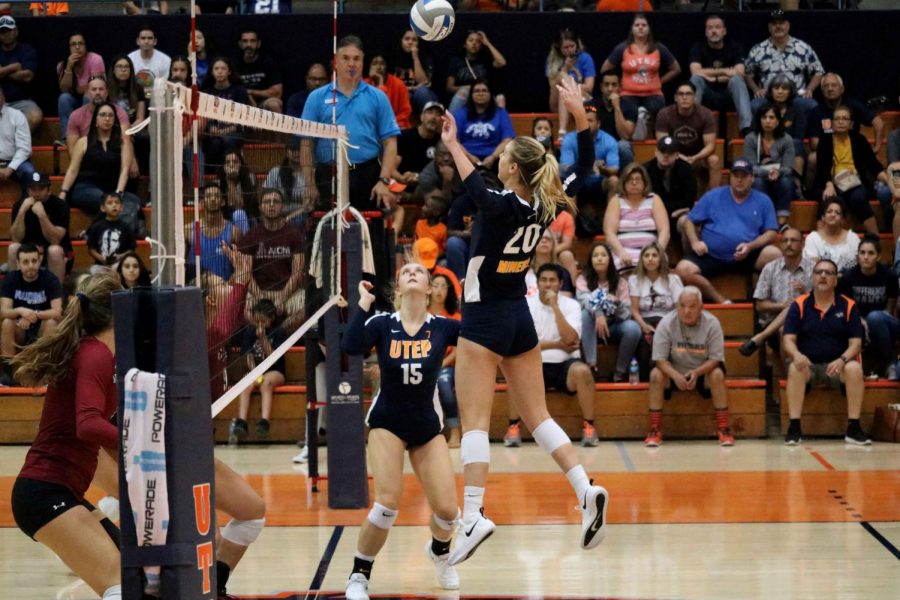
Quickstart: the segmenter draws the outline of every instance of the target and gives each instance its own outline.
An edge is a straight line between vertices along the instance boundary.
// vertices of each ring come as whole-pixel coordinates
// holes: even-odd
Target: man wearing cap
[[[589,128],[594,141],[595,161],[592,174],[587,177],[578,194],[580,204],[585,202],[595,204],[602,208],[607,197],[614,192],[618,182],[619,162],[619,151],[618,144],[614,138],[600,128],[596,102],[591,100],[584,102]],[[577,132],[568,132],[563,139],[560,158],[560,170],[564,177],[572,173],[578,162],[578,153]]]
[[[751,128],[752,118],[750,99],[745,81],[744,55],[741,46],[735,42],[726,39],[727,31],[724,20],[720,15],[709,15],[705,23],[705,40],[696,42],[691,49],[689,59],[691,76],[690,80],[696,88],[696,102],[712,109],[724,111],[733,109],[737,111],[739,127],[742,132]]]
[[[439,275],[445,275],[452,282],[458,298],[462,299],[462,292],[460,283],[455,274],[450,270],[437,264],[437,260],[439,256],[439,249],[437,243],[430,238],[420,238],[413,244],[412,257],[412,261],[424,266],[432,276]]]
[[[24,113],[31,131],[42,122],[43,113],[37,104],[30,98],[31,92],[30,85],[37,69],[37,55],[35,49],[30,45],[18,42],[18,31],[15,19],[11,16],[5,15],[0,18],[0,86],[6,98],[8,105]]]
[[[662,199],[670,219],[670,232],[677,232],[682,238],[685,254],[689,251],[682,230],[687,214],[696,202],[698,192],[696,179],[691,165],[681,158],[677,141],[672,136],[664,136],[658,140],[654,158],[643,164],[650,178],[651,188]]]
[[[775,9],[770,15],[768,26],[770,37],[754,46],[751,50],[745,63],[747,86],[755,97],[751,105],[754,111],[764,102],[766,90],[774,77],[782,73],[793,81],[797,92],[796,105],[806,112],[817,105],[812,96],[821,81],[824,69],[816,53],[809,44],[790,35],[790,23],[784,11]]]
[[[68,231],[70,214],[69,209],[65,201],[51,194],[49,177],[35,171],[25,185],[28,196],[14,203],[11,216],[12,220],[9,232],[11,243],[8,249],[8,263],[10,273],[18,268],[17,255],[20,245],[28,243],[33,244],[41,250],[46,266],[60,281],[64,281],[67,257],[72,253],[72,246]]]
[[[436,101],[429,101],[424,106],[420,116],[420,124],[416,127],[403,130],[398,138],[398,157],[400,161],[398,169],[394,169],[393,178],[401,182],[414,187],[418,181],[420,174],[435,156],[435,146],[439,142],[443,116],[445,109],[443,105]]]
[[[715,152],[717,127],[712,112],[707,108],[696,103],[696,88],[692,82],[688,81],[678,85],[675,96],[675,103],[659,111],[656,120],[656,138],[673,137],[679,145],[680,157],[696,169],[705,167],[709,170],[709,188],[719,187],[721,181],[721,161]]]
[[[0,180],[13,179],[24,185],[31,180],[34,168],[28,159],[31,155],[31,132],[25,115],[20,111],[5,104],[5,93],[0,88]]]
[[[769,197],[753,188],[752,166],[744,158],[733,161],[729,185],[712,189],[703,196],[688,214],[683,233],[690,243],[691,251],[676,265],[676,271],[686,285],[696,285],[707,300],[721,304],[727,300],[710,282],[709,278],[719,274],[732,272],[747,273],[758,272],[769,262],[781,256],[781,252],[777,247],[769,245],[775,238],[778,225],[773,204]],[[698,236],[697,226],[702,226],[702,232]]]

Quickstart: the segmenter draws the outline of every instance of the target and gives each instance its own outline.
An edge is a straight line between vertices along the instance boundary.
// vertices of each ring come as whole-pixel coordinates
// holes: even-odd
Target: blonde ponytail
[[[122,288],[118,273],[111,270],[86,277],[79,283],[76,295],[70,299],[61,321],[53,332],[38,339],[18,353],[10,362],[14,371],[16,380],[27,387],[37,387],[57,382],[65,377],[69,369],[69,364],[79,346],[81,339],[84,335],[94,335],[112,326],[111,292]]]
[[[559,205],[565,204],[573,213],[577,212],[575,200],[567,196],[560,177],[560,168],[555,156],[542,145],[533,138],[525,136],[516,137],[511,143],[510,153],[514,162],[519,166],[523,179],[527,184],[533,195],[540,202],[543,209],[542,222],[549,223],[555,219]]]

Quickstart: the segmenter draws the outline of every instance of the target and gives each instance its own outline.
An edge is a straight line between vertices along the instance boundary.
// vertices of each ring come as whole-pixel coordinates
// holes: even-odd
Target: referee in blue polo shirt
[[[391,172],[397,165],[397,137],[401,133],[386,94],[363,81],[364,51],[362,41],[357,36],[349,35],[339,39],[335,63],[336,83],[330,83],[311,92],[305,103],[302,114],[304,120],[332,124],[332,109],[335,104],[336,124],[346,126],[349,138],[349,199],[352,206],[360,210],[390,209],[398,202],[398,195],[389,189]],[[304,139],[301,154],[305,182],[316,181],[316,187],[309,186],[309,202],[314,204],[321,199],[330,207],[332,169],[336,153],[336,141]]]
[[[797,298],[788,310],[785,323],[782,349],[784,354],[790,361],[786,391],[789,407],[790,424],[785,436],[785,445],[798,445],[801,441],[801,415],[804,399],[809,386],[827,384],[837,388],[845,386],[848,406],[848,426],[844,442],[859,445],[870,445],[871,441],[861,427],[859,421],[864,391],[863,370],[858,358],[861,351],[864,332],[859,310],[854,300],[836,293],[838,269],[835,263],[827,258],[816,262],[813,271],[813,291]]]

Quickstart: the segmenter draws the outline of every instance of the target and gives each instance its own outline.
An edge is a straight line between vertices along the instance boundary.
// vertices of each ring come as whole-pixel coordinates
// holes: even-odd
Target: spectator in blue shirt
[[[614,193],[618,182],[618,175],[620,164],[618,141],[601,129],[601,125],[598,115],[597,106],[594,101],[586,101],[584,105],[589,126],[594,142],[595,160],[592,173],[585,179],[579,194],[579,204],[587,203],[604,204],[606,197]],[[570,174],[578,163],[578,145],[576,132],[569,132],[563,139],[560,160],[560,169],[564,177]]]
[[[507,142],[511,141],[515,136],[511,118],[506,110],[497,106],[486,81],[481,80],[473,83],[471,93],[465,108],[457,110],[454,114],[458,127],[460,141],[468,158],[475,166],[493,170]]]
[[[864,331],[858,306],[854,300],[835,293],[838,280],[838,267],[830,259],[820,259],[813,268],[813,292],[801,296],[790,306],[785,321],[782,351],[790,361],[786,393],[789,406],[790,423],[784,439],[786,445],[797,445],[801,443],[801,415],[805,394],[811,386],[827,384],[833,387],[845,386],[848,406],[848,426],[844,442],[859,445],[870,445],[871,441],[861,427],[859,421],[864,391],[863,368],[857,359],[861,351]]]
[[[31,98],[31,85],[37,69],[37,54],[34,48],[30,45],[18,42],[18,31],[15,19],[8,15],[0,17],[0,64],[4,70],[0,78],[0,87],[4,93],[8,104],[24,113],[28,122],[29,127],[33,130],[41,123],[43,116],[42,110]]]
[[[363,81],[364,50],[362,42],[357,36],[349,35],[339,40],[335,63],[337,84],[330,83],[314,90],[309,94],[302,112],[303,120],[332,124],[332,107],[335,102],[336,124],[346,126],[349,136],[348,154],[351,170],[349,176],[350,204],[361,210],[371,210],[379,207],[392,208],[398,201],[398,195],[389,189],[391,173],[397,162],[397,137],[400,133],[390,102],[384,93]],[[335,141],[304,139],[301,150],[305,181],[316,181],[316,187],[308,186],[310,205],[321,199],[330,206],[331,181],[335,152]]]
[[[559,137],[563,137],[567,130],[569,116],[564,104],[560,102],[557,87],[564,75],[569,75],[578,83],[585,98],[591,98],[596,78],[596,70],[593,58],[585,51],[584,46],[579,36],[570,29],[563,29],[559,34],[552,46],[546,62],[545,74],[548,80],[550,93],[549,98],[550,111],[558,112],[559,118]]]
[[[778,227],[773,203],[769,197],[753,188],[752,166],[744,158],[733,161],[729,186],[718,187],[706,193],[689,213],[683,232],[690,243],[692,252],[686,255],[676,266],[676,271],[686,285],[694,285],[700,288],[705,298],[717,303],[725,302],[726,298],[713,287],[708,278],[728,272],[758,273],[767,263],[780,257],[782,252],[775,246],[769,245],[775,238]],[[697,227],[702,225],[702,233],[698,234]]]

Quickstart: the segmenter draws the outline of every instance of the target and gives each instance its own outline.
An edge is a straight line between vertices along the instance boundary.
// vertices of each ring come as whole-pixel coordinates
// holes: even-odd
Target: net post
[[[152,230],[160,245],[153,263],[152,271],[159,274],[157,282],[161,286],[184,285],[183,263],[177,265],[173,255],[177,252],[183,252],[183,243],[177,243],[177,237],[183,238],[183,216],[179,220],[175,212],[181,210],[182,157],[181,120],[175,111],[174,94],[163,79],[157,79],[152,89],[151,106],[156,108],[150,110],[151,161],[150,166],[150,185],[153,208],[151,215]]]
[[[365,446],[365,425],[363,417],[362,356],[345,356],[339,350],[346,323],[342,323],[339,307],[332,307],[325,315],[326,364],[327,397],[328,407],[326,417],[329,442],[327,458],[328,466],[328,504],[330,508],[366,508],[369,504]],[[358,301],[357,289],[362,273],[362,243],[359,223],[351,222],[348,228],[341,232],[343,255],[345,271],[329,272],[335,264],[326,253],[323,263],[326,267],[327,281],[333,277],[339,282],[345,272],[349,291],[346,297],[353,308]],[[341,225],[339,218],[332,221],[333,227],[328,231],[329,237],[323,245],[328,253],[335,251],[332,241]]]

